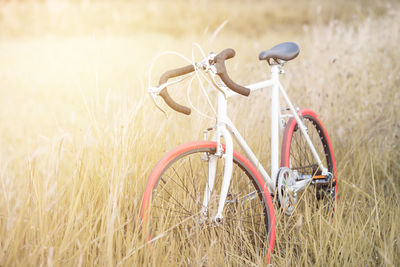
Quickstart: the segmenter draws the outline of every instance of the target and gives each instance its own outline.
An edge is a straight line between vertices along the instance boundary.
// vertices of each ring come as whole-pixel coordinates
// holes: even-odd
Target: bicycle
[[[171,233],[171,238],[192,238],[205,229],[212,232],[222,227],[222,232],[228,235],[239,232],[239,235],[251,245],[267,247],[267,262],[273,250],[275,241],[275,215],[272,196],[286,214],[291,214],[295,211],[299,192],[314,187],[317,200],[328,200],[328,203],[335,203],[337,196],[337,182],[336,167],[331,143],[326,130],[316,113],[307,109],[295,109],[279,80],[285,63],[297,57],[300,51],[297,43],[285,42],[259,53],[259,59],[267,61],[271,68],[271,79],[244,86],[239,85],[229,78],[224,61],[235,56],[235,50],[228,48],[217,54],[211,53],[198,63],[188,61],[192,64],[165,72],[161,77],[157,87],[149,86],[148,90],[158,108],[164,112],[155,99],[160,95],[173,110],[187,115],[191,114],[191,109],[175,102],[168,93],[167,87],[185,79],[190,72],[198,76],[208,74],[210,84],[217,90],[217,101],[216,124],[204,131],[205,140],[187,143],[177,147],[164,156],[156,165],[149,176],[143,197],[141,213],[142,222],[147,223],[151,228],[148,239],[152,242]],[[271,175],[269,175],[227,115],[227,102],[229,98],[239,95],[248,96],[252,91],[271,87]],[[245,153],[246,157],[233,149],[233,138]],[[280,108],[279,93],[283,96],[288,108]],[[279,132],[283,133],[279,167]],[[207,133],[214,131],[211,141],[207,141]],[[216,189],[214,185],[222,178],[222,185]],[[173,81],[167,80],[182,77]]]

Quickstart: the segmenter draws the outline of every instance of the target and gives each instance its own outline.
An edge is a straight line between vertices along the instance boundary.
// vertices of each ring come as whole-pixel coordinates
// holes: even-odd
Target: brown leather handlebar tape
[[[224,50],[217,55],[214,60],[215,62],[217,73],[228,88],[229,88],[235,92],[244,96],[248,96],[250,93],[250,89],[249,89],[238,84],[232,81],[232,80],[227,73],[227,72],[225,64],[225,60],[229,59],[235,56],[235,51],[231,48],[229,48]]]
[[[170,96],[167,90],[167,86],[161,90],[159,94],[164,100],[167,104],[169,106],[176,111],[184,114],[189,115],[191,114],[191,109],[185,106],[179,104],[174,101]],[[159,86],[167,82],[169,80],[168,79],[187,74],[194,71],[194,66],[192,65],[187,65],[187,66],[167,71],[161,77],[159,81]]]

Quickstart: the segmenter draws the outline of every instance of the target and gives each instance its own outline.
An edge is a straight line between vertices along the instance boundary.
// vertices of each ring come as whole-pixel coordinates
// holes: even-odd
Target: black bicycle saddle
[[[300,51],[299,47],[296,43],[292,42],[285,42],[277,45],[268,50],[266,50],[262,51],[259,55],[259,60],[267,60],[269,64],[270,63],[270,59],[274,59],[276,62],[279,58],[279,60],[288,61],[293,59],[296,58]]]

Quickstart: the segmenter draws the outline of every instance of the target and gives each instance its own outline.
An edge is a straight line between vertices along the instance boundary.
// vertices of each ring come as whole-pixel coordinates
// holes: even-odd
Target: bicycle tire
[[[149,229],[148,240],[153,244],[158,237],[162,236],[165,244],[181,242],[182,248],[190,243],[187,239],[196,240],[194,236],[199,235],[206,236],[215,235],[219,237],[237,235],[245,242],[247,247],[254,246],[249,250],[259,249],[265,252],[268,261],[273,249],[275,241],[275,216],[270,194],[264,181],[254,166],[243,156],[235,150],[233,154],[233,168],[231,184],[229,188],[227,200],[225,205],[223,222],[216,227],[204,222],[199,213],[201,209],[208,170],[207,163],[204,159],[216,153],[217,142],[199,141],[185,144],[176,148],[164,156],[154,168],[148,178],[142,202],[141,216],[143,225],[147,225]],[[218,193],[222,178],[218,171],[223,170],[223,159],[219,159],[217,165],[217,173],[213,191],[211,195],[211,200],[219,200]],[[236,248],[240,250],[241,258],[252,254],[244,252],[245,246],[241,244],[237,244]],[[218,205],[217,201],[210,201],[209,212]],[[249,177],[245,180],[243,176]],[[207,236],[203,240],[207,241]]]
[[[338,185],[335,159],[331,143],[327,132],[321,121],[315,112],[307,109],[301,109],[298,114],[307,128],[308,134],[324,165],[333,176],[331,181],[332,182],[326,185],[317,185],[315,193],[318,200],[325,199],[331,200],[330,203],[334,210],[334,205],[337,199]],[[295,118],[291,118],[288,122],[285,127],[283,138],[281,154],[281,167],[287,167],[293,170],[297,170],[300,174],[313,175],[317,175],[321,174],[318,165],[315,160],[310,149],[307,144],[304,136],[298,127]]]

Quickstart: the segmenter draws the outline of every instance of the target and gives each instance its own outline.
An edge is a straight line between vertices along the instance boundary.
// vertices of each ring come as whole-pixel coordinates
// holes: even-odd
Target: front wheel
[[[234,150],[232,176],[224,209],[222,222],[216,223],[212,221],[217,209],[224,167],[224,158],[215,155],[217,146],[216,142],[200,141],[182,145],[167,154],[155,167],[149,176],[143,198],[141,214],[143,224],[148,226],[150,233],[148,237],[152,244],[162,249],[167,253],[169,248],[179,249],[179,255],[175,255],[171,260],[174,264],[191,262],[201,254],[207,254],[210,248],[210,244],[217,243],[227,257],[231,255],[240,255],[243,264],[249,261],[253,262],[264,254],[267,258],[267,262],[274,246],[275,238],[275,216],[270,195],[263,179],[253,165],[242,155]],[[214,186],[206,214],[202,210],[204,194],[208,175],[208,166],[211,158],[217,158],[217,166]],[[211,261],[205,265],[213,265]]]
[[[338,184],[337,179],[335,159],[331,143],[327,132],[319,118],[313,111],[306,109],[302,109],[299,113],[300,118],[304,124],[307,130],[309,136],[323,164],[331,175],[329,183],[318,183],[318,178],[322,177],[318,164],[313,155],[309,147],[303,134],[299,128],[296,120],[292,117],[288,122],[284,131],[281,155],[281,167],[287,167],[297,172],[298,177],[313,177],[314,181],[311,185],[315,188],[314,195],[318,201],[318,206],[323,205],[333,210],[337,195],[337,188]]]

